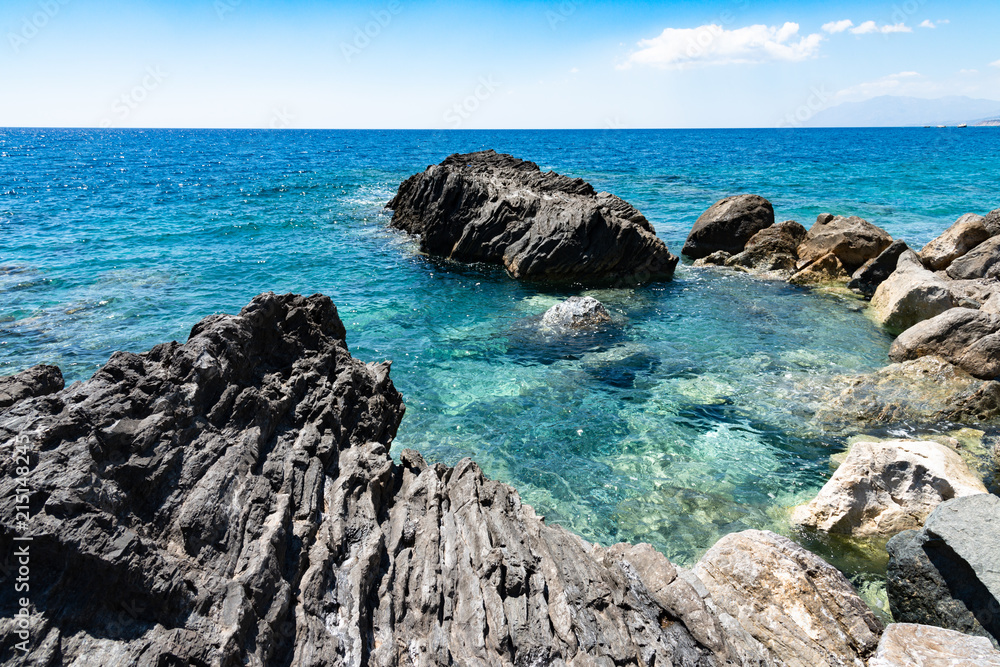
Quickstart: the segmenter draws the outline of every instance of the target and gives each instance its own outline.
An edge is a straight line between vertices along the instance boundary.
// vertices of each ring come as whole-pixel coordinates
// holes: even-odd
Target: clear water
[[[847,433],[832,432],[811,421],[817,393],[833,374],[866,372],[885,364],[890,338],[866,319],[860,302],[845,296],[681,266],[674,281],[633,289],[584,291],[513,282],[496,268],[456,265],[420,256],[412,240],[390,229],[383,208],[402,179],[451,153],[491,148],[517,155],[616,193],[637,206],[676,253],[699,213],[729,193],[756,192],[772,200],[778,217],[810,225],[818,213],[857,214],[919,247],[967,211],[983,213],[1000,205],[1000,129],[676,131],[392,132],[0,130],[0,375],[41,362],[57,363],[70,381],[86,379],[116,350],[142,351],[166,339],[184,340],[195,321],[214,312],[236,312],[261,290],[326,293],[338,304],[353,355],[365,360],[393,359],[393,377],[409,406],[393,452],[408,446],[448,465],[470,455],[493,477],[513,484],[540,513],[596,542],[649,541],[680,563],[691,563],[722,534],[754,526],[789,533],[786,509],[811,497],[830,474],[829,456],[843,448]],[[583,292],[600,298],[614,314],[615,325],[597,333],[556,339],[536,326],[541,313],[562,298]],[[853,563],[847,547],[817,545],[831,557]]]

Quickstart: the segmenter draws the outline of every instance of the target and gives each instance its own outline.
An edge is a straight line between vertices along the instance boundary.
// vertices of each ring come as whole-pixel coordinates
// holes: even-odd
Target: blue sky
[[[275,0],[4,0],[0,5],[0,126],[387,128],[771,127],[799,123],[824,107],[886,94],[932,97],[959,95],[1000,100],[1000,4],[993,0],[957,4],[938,0],[900,0],[883,4],[738,0],[707,2],[506,2],[388,0],[370,3],[282,2]]]

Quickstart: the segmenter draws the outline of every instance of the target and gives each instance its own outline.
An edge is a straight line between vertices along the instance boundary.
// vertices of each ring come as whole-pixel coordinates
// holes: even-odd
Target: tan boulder
[[[798,248],[799,269],[829,253],[834,253],[848,272],[852,273],[868,261],[875,258],[892,243],[892,238],[887,232],[857,216],[845,217],[822,213],[809,231],[807,238]]]
[[[871,300],[871,313],[878,323],[892,330],[900,332],[923,320],[929,319],[957,305],[955,296],[949,286],[948,281],[923,267],[919,257],[913,251],[906,251],[900,255],[896,270],[883,282],[877,288]]]
[[[836,255],[830,252],[800,270],[788,279],[790,283],[803,286],[836,283],[846,283],[850,278],[843,265]]]
[[[986,638],[973,636],[952,630],[932,626],[906,623],[894,623],[887,626],[881,638],[876,653],[868,663],[868,667],[1000,667],[1000,654]]]
[[[797,508],[792,515],[792,523],[832,533],[859,535],[890,535],[905,530],[919,528],[937,505],[951,498],[987,492],[983,482],[968,467],[957,452],[937,442],[913,440],[892,440],[880,442],[861,441],[854,444],[844,461],[812,502]]]
[[[985,225],[985,217],[970,213],[961,217],[942,234],[925,245],[919,254],[922,261],[929,268],[936,271],[945,269],[956,259],[964,255],[991,236]]]

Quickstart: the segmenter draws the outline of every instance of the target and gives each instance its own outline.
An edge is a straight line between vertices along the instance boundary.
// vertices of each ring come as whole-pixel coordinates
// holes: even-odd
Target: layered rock
[[[687,238],[682,250],[683,254],[694,259],[702,258],[718,251],[723,251],[732,254],[740,253],[755,234],[774,224],[774,214],[772,204],[764,198],[756,195],[744,194],[724,198],[715,203],[698,218]]]
[[[931,441],[893,440],[880,442],[860,441],[852,446],[845,460],[813,501],[796,509],[791,517],[794,523],[827,532],[862,536],[873,535],[891,535],[902,531],[921,527],[924,521],[939,504],[953,498],[987,492],[981,479],[971,472],[959,454],[944,445]]]
[[[555,305],[546,311],[541,318],[541,325],[552,328],[567,328],[574,329],[598,327],[612,321],[610,314],[601,302],[591,297],[571,297],[565,301]]]
[[[896,422],[934,423],[944,421],[974,423],[991,419],[1000,415],[1000,382],[980,380],[939,357],[926,356],[918,359],[889,365],[872,373],[858,376],[834,378],[824,393],[815,419],[822,423],[852,425],[871,425]]]
[[[857,216],[845,217],[822,213],[809,231],[807,238],[798,248],[799,268],[803,268],[807,265],[830,253],[834,254],[848,273],[852,273],[868,261],[875,258],[890,246],[893,240],[887,232]]]
[[[38,365],[11,376],[0,377],[0,412],[25,399],[54,393],[64,388],[64,382],[62,374],[58,367],[47,365]]]
[[[15,488],[28,488],[29,519],[17,515],[14,502],[0,506],[0,549],[12,554],[18,538],[31,538],[30,630],[22,656],[16,617],[21,604],[11,584],[0,588],[0,661],[36,664],[371,664],[555,664],[768,665],[778,661],[648,545],[595,547],[559,527],[546,526],[509,486],[488,480],[468,459],[453,468],[427,464],[413,451],[403,451],[396,465],[387,452],[405,410],[385,363],[367,365],[351,358],[337,311],[328,297],[257,296],[238,316],[212,316],[195,326],[186,344],[161,344],[144,354],[118,353],[89,380],[52,395],[25,399],[5,412],[0,431],[2,447],[24,446],[31,470],[18,472],[15,457],[0,459],[0,491],[13,499]],[[783,545],[809,568],[795,570],[801,584],[822,591],[842,583],[808,555]],[[867,644],[856,602],[823,610],[842,612],[848,637],[829,652]]]
[[[853,273],[847,287],[858,292],[869,299],[874,295],[878,287],[896,270],[899,257],[909,249],[904,241],[897,239],[892,242],[889,247],[873,259],[868,261]]]
[[[995,236],[981,243],[961,257],[952,261],[945,271],[948,277],[956,280],[984,278],[995,279],[1000,278],[1000,240],[1000,236]]]
[[[788,279],[790,283],[798,285],[819,285],[833,283],[843,283],[848,281],[849,276],[840,260],[834,253],[830,252],[811,262]]]
[[[908,250],[899,255],[896,269],[876,290],[871,301],[871,311],[876,321],[894,331],[901,332],[919,322],[936,316],[958,305],[957,301],[946,280],[924,268],[917,254]]]
[[[737,620],[757,640],[773,653],[779,664],[789,667],[863,666],[866,659],[875,651],[883,625],[855,593],[849,581],[839,571],[786,538],[767,531],[750,530],[728,535],[711,548],[694,568],[694,572],[704,584],[715,605]]]
[[[979,494],[949,501],[938,506],[920,531],[905,531],[890,540],[887,547],[890,557],[887,578],[887,591],[893,618],[901,622],[931,625],[989,638],[997,647],[1000,643],[1000,497],[989,494]]]
[[[868,663],[868,667],[1000,667],[1000,654],[987,639],[932,626],[904,623],[894,623],[887,626],[881,638],[875,654]]]
[[[1000,377],[1000,315],[967,308],[952,308],[937,316],[919,323],[903,332],[893,343],[888,354],[892,360],[899,362],[931,355],[942,358],[978,378],[992,380]]]
[[[392,226],[418,236],[422,252],[459,261],[501,264],[514,278],[559,281],[621,281],[629,283],[671,278],[678,260],[656,236],[653,226],[631,205],[610,193],[596,192],[590,184],[551,172],[542,173],[536,164],[490,151],[452,156],[405,181],[387,207],[393,210]]]

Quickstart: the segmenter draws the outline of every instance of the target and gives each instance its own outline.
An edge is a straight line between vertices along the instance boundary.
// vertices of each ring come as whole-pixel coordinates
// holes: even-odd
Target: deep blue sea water
[[[789,533],[786,508],[809,499],[830,474],[829,456],[843,448],[845,436],[811,420],[817,394],[833,375],[870,371],[885,364],[890,337],[865,319],[862,303],[844,296],[681,265],[674,281],[630,289],[577,290],[516,283],[496,268],[458,265],[422,257],[411,239],[390,229],[383,207],[403,179],[452,153],[490,148],[514,154],[620,195],[642,211],[676,254],[697,215],[722,196],[751,191],[772,200],[779,220],[795,219],[810,227],[818,212],[859,215],[919,247],[963,214],[1000,208],[1000,128],[934,129],[666,131],[169,131],[0,129],[0,375],[42,362],[59,364],[70,381],[86,379],[118,349],[140,352],[168,339],[185,340],[193,324],[210,313],[236,312],[260,291],[324,293],[333,297],[347,326],[351,353],[365,361],[393,359],[392,374],[409,407],[393,452],[409,446],[448,465],[470,455],[493,477],[513,484],[540,513],[596,542],[649,541],[680,563],[691,563],[722,534],[754,526]],[[556,340],[539,331],[537,317],[559,299],[586,292],[611,308],[616,326],[598,335]]]

